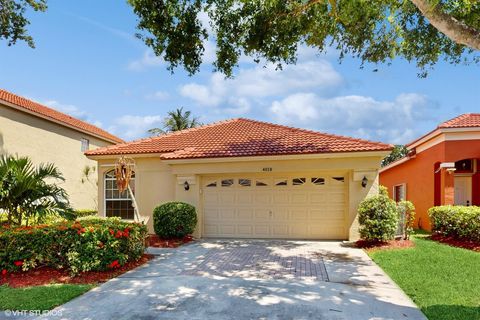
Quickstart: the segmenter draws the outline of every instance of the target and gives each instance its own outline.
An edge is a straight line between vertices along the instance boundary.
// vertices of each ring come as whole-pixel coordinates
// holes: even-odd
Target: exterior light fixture
[[[366,177],[367,176],[364,176],[361,182],[362,187],[365,188],[367,186],[368,180]]]
[[[190,189],[190,185],[189,185],[188,181],[185,181],[184,183],[184,187],[185,191],[188,191]]]

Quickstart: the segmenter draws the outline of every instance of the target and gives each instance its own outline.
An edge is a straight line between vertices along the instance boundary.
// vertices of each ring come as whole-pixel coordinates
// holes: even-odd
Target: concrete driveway
[[[376,266],[362,250],[346,247],[340,242],[235,240],[204,240],[176,249],[155,249],[156,258],[147,264],[106,283],[56,309],[55,314],[62,314],[61,319],[276,319],[426,319],[414,304],[380,268]]]

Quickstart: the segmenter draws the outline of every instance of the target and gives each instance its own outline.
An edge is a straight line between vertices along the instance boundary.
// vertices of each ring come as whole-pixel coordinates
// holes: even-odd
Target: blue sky
[[[434,128],[437,123],[467,112],[480,112],[480,66],[455,66],[445,63],[439,63],[426,79],[418,79],[416,66],[400,59],[395,60],[393,65],[366,66],[362,71],[359,60],[348,58],[340,65],[334,52],[318,55],[314,50],[302,48],[297,65],[286,66],[283,71],[276,71],[270,66],[264,67],[244,58],[233,80],[225,80],[223,76],[212,72],[211,63],[214,53],[212,41],[206,44],[205,64],[199,74],[190,77],[180,68],[172,75],[161,60],[155,57],[140,40],[135,38],[136,17],[126,1],[110,0],[67,1],[50,0],[47,13],[31,13],[30,34],[35,38],[36,48],[32,50],[22,43],[7,48],[5,41],[0,43],[0,87],[35,100],[98,125],[127,140],[144,137],[148,128],[159,126],[167,111],[183,106],[194,113],[204,123],[235,117],[245,117],[333,133],[393,143],[405,143]]]

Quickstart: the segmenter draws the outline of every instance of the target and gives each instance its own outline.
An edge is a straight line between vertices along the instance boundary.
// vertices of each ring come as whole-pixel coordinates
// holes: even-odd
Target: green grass
[[[93,285],[54,284],[50,285],[39,286],[20,288],[13,288],[6,286],[0,286],[0,310],[49,310],[66,302],[84,293],[94,287]]]
[[[456,319],[461,320],[480,319],[480,253],[441,244],[427,239],[425,235],[417,234],[413,238],[416,244],[415,248],[403,249],[380,250],[369,253],[373,260],[407,293],[429,319],[448,320]]]

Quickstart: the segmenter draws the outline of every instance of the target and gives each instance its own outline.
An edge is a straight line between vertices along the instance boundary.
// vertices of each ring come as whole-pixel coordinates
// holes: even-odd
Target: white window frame
[[[396,202],[402,201],[403,200],[407,200],[407,184],[405,183],[400,183],[402,184],[397,184],[393,186],[392,195],[393,200]],[[404,199],[397,200],[396,197],[396,187],[402,187],[403,189],[403,191]]]
[[[106,176],[110,173],[115,171],[112,169],[110,170],[109,170],[104,173],[103,182],[104,205],[103,216],[106,217],[107,206],[106,205],[107,201],[127,201],[125,200],[131,201],[132,208],[135,210],[133,200],[130,195],[128,191],[125,191],[128,197],[124,198],[120,198],[107,199],[107,194],[106,196],[107,191],[106,184],[107,180],[109,181],[113,181],[117,182],[115,177],[111,178]],[[133,172],[133,176],[130,180],[130,184],[133,184],[135,187],[135,172]],[[124,219],[120,217],[123,220],[129,221],[133,221],[135,219]],[[133,191],[134,195],[135,193],[136,188],[134,187],[132,191]],[[116,190],[114,189],[108,189],[111,190]],[[134,218],[135,216],[135,212],[134,213]]]
[[[89,139],[83,138],[80,139],[81,143],[81,152],[85,152],[89,150],[90,143]]]

